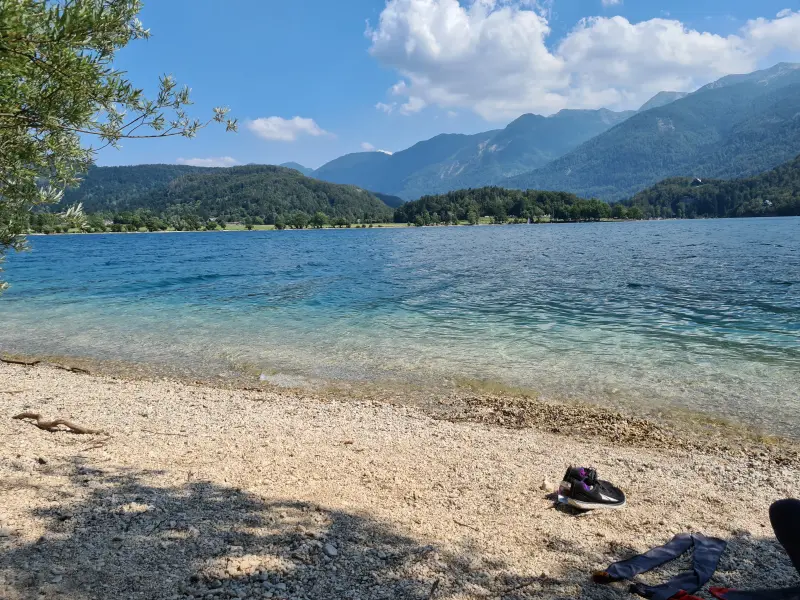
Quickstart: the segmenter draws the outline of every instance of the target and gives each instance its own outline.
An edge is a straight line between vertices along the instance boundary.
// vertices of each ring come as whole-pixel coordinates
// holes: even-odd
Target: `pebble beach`
[[[665,542],[679,532],[700,532],[728,540],[728,548],[710,585],[752,588],[797,584],[796,574],[771,533],[767,510],[772,501],[793,495],[800,461],[796,442],[708,429],[670,426],[590,406],[565,406],[511,395],[454,393],[420,403],[388,394],[372,397],[340,390],[242,389],[160,378],[128,378],[69,371],[50,365],[0,365],[0,599],[156,599],[235,598],[324,599],[629,598],[626,586],[593,584],[591,572]],[[628,493],[628,506],[622,510],[579,513],[553,503],[553,494],[568,464],[591,465]],[[15,415],[26,411],[71,420],[101,433],[48,432]],[[646,577],[658,582],[689,564],[680,560]]]

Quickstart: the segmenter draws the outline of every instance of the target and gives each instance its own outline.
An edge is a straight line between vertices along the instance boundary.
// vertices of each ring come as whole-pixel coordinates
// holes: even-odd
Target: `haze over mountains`
[[[495,185],[509,188],[563,191],[609,201],[627,198],[670,176],[728,179],[748,177],[771,169],[800,155],[800,64],[781,63],[765,71],[725,77],[690,94],[662,91],[636,111],[616,112],[608,110],[565,110],[548,117],[526,113],[503,128],[470,135],[444,133],[392,154],[377,151],[346,154],[314,170],[294,162],[281,165],[313,178],[333,183],[354,185],[375,193],[392,208],[407,200],[458,189]],[[133,198],[200,168],[175,165],[149,165],[145,166],[93,168],[79,189],[68,191],[64,202],[82,201],[90,205],[99,195],[111,193],[116,198]],[[149,175],[142,177],[134,171],[147,167]]]

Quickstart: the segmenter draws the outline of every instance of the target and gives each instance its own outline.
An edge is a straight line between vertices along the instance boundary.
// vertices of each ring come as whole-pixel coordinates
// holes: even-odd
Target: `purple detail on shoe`
[[[585,478],[587,476],[586,471],[584,468],[580,468],[579,470],[579,474],[581,478]]]
[[[585,491],[588,492],[591,490],[590,486],[588,485],[583,481],[580,482],[580,483]]]

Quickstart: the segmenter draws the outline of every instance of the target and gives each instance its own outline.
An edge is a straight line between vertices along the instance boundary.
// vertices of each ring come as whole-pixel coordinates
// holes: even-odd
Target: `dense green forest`
[[[91,167],[79,186],[66,191],[59,205],[62,209],[81,202],[87,212],[111,211],[124,210],[138,202],[140,198],[157,189],[162,188],[179,177],[192,173],[209,172],[213,169],[191,166],[162,164],[109,167]]]
[[[665,180],[639,193],[625,203],[628,207],[639,207],[646,217],[667,218],[774,216],[800,215],[800,155],[794,160],[775,169],[754,177],[729,181],[715,180],[700,181],[689,178],[674,178]]]
[[[126,231],[144,228],[151,230],[188,230],[211,229],[229,222],[239,222],[248,225],[274,225],[279,228],[382,222],[392,221],[393,210],[377,196],[356,186],[339,185],[308,178],[296,170],[273,166],[248,166],[219,169],[178,168],[173,170],[167,165],[146,165],[138,167],[98,169],[91,172],[82,186],[69,194],[55,210],[31,215],[31,229],[36,232],[55,232],[69,229]],[[81,217],[68,213],[67,208],[82,203]],[[114,180],[115,173],[121,176],[119,181]],[[397,200],[386,195],[388,201]]]
[[[611,218],[642,218],[643,214],[638,207],[628,208],[622,205],[611,206],[604,202],[595,199],[589,200],[582,199],[572,194],[561,192],[511,190],[497,187],[487,187],[475,189],[453,191],[441,195],[427,196],[400,206],[395,212],[395,221],[420,225],[457,223],[464,221],[475,224],[483,217],[490,217],[494,223],[519,222],[538,222],[546,220],[559,221],[593,221]]]

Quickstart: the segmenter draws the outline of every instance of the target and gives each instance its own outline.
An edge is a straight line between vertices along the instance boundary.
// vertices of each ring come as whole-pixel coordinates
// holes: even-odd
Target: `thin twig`
[[[477,532],[481,531],[479,529],[473,526],[466,523],[464,523],[454,519],[453,522],[458,525],[472,530]]]
[[[24,393],[25,390],[0,390],[0,393],[11,394],[15,394]]]
[[[527,581],[504,589],[498,592],[494,593],[491,597],[497,597],[501,598],[506,595],[519,590],[530,586],[536,583],[543,581],[543,577],[535,577]]]
[[[162,432],[147,430],[141,430],[145,433],[156,435],[171,436],[190,437],[190,435],[185,433],[167,432]]]
[[[432,585],[431,589],[428,596],[428,600],[432,600],[434,597],[439,587],[440,583],[440,579],[436,579]]]

